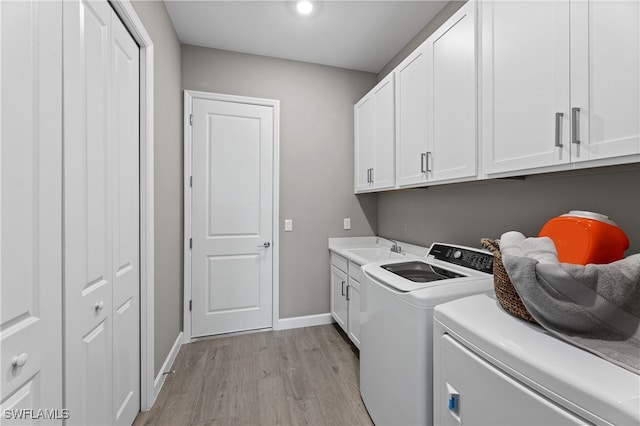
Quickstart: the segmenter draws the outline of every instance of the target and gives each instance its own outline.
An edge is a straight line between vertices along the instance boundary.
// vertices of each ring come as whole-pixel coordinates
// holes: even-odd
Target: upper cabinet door
[[[487,1],[481,3],[482,12],[482,129],[485,173],[507,172],[568,163],[570,159],[569,125],[570,121],[569,40],[569,1],[495,2]]]
[[[362,192],[380,189],[393,188],[395,184],[395,133],[394,86],[393,73],[381,81],[355,105],[354,111],[355,131],[355,151],[354,155],[355,169],[355,192]]]
[[[572,161],[582,161],[621,156],[640,153],[640,3],[636,1],[589,1],[571,3],[571,84],[572,128],[576,130],[571,139]]]
[[[381,83],[374,89],[375,109],[375,163],[371,175],[372,185],[373,189],[380,189],[393,188],[395,185],[395,100],[394,77],[393,73],[381,81]]]
[[[425,162],[429,182],[449,180],[472,177],[476,176],[477,164],[477,130],[476,119],[477,105],[476,66],[476,2],[470,0],[427,40],[426,46],[428,70],[427,74],[428,88],[426,96],[428,106],[427,113],[427,138],[428,146]]]
[[[374,162],[375,102],[372,95],[367,95],[354,106],[355,136],[354,170],[355,192],[368,191],[371,187],[370,171],[373,166]]]
[[[395,70],[396,90],[396,169],[398,186],[404,186],[425,183],[427,179],[426,164],[427,140],[427,70],[428,64],[425,43],[409,55]]]

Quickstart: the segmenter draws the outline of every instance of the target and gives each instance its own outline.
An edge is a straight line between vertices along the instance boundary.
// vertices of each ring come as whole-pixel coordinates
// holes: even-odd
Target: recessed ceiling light
[[[298,1],[296,6],[297,10],[300,14],[306,15],[312,12],[313,8],[313,4],[310,1],[306,0],[301,0],[303,1]]]

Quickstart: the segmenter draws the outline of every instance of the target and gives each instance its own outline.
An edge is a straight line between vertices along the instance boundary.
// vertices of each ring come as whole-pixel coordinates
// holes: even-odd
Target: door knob
[[[26,353],[21,353],[20,355],[16,356],[13,357],[11,363],[12,367],[17,368],[23,367],[26,363],[28,360],[28,354]]]
[[[263,244],[258,246],[258,248],[267,248],[271,246],[270,242],[264,242]]]
[[[98,301],[94,306],[95,310],[98,311],[102,310],[104,307],[104,302],[102,301]]]

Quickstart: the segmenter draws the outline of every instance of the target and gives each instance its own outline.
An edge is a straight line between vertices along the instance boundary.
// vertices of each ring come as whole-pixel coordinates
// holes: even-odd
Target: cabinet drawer
[[[344,272],[347,273],[348,269],[348,260],[345,258],[333,252],[332,251],[330,255],[331,261],[331,265],[334,266]]]
[[[349,277],[359,283],[361,282],[361,277],[362,273],[361,269],[361,265],[358,264],[353,262],[349,261],[349,270],[348,268]]]

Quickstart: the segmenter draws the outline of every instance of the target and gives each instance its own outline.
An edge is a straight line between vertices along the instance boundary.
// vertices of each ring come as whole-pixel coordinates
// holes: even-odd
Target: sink
[[[399,259],[404,258],[404,255],[392,252],[389,248],[377,247],[367,247],[363,248],[351,248],[343,250],[352,254],[367,261],[367,263],[370,262],[381,260]]]

